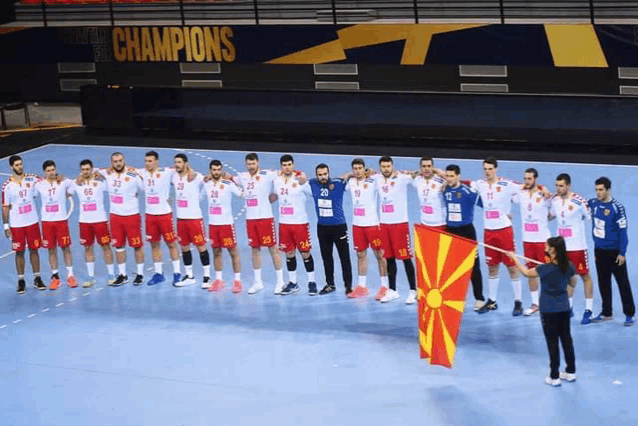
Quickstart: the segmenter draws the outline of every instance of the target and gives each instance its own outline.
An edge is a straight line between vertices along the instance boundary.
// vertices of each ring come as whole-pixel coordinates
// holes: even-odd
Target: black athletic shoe
[[[128,276],[126,275],[119,274],[113,283],[108,285],[116,287],[119,286],[120,286],[128,282]]]
[[[293,293],[299,291],[299,285],[296,283],[289,282],[289,284],[282,290],[280,294],[283,295],[288,295]]]
[[[24,279],[20,279],[18,282],[17,288],[16,290],[18,294],[24,294],[26,291],[26,283]]]
[[[497,304],[494,300],[488,299],[484,306],[477,311],[478,314],[482,314],[486,313],[491,310],[497,310],[498,308]]]
[[[133,282],[134,287],[135,286],[139,286],[143,284],[143,275],[137,274]]]
[[[36,276],[34,279],[34,286],[39,290],[46,290],[47,288],[47,287],[43,282],[40,276]]]
[[[350,294],[353,290],[351,286],[346,286],[345,288],[345,292],[346,296]]]
[[[308,285],[308,294],[311,296],[317,295],[317,286],[315,282],[309,282]]]
[[[323,295],[328,294],[335,291],[336,289],[336,287],[334,285],[330,284],[326,284],[323,289],[318,293],[321,295]]]
[[[522,302],[518,300],[516,300],[515,303],[514,308],[512,312],[512,316],[521,316],[523,313]]]

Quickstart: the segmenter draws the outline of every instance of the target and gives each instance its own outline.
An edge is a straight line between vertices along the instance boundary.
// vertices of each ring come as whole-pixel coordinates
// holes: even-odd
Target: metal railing
[[[90,22],[94,25],[125,25],[142,21],[175,25],[187,25],[206,22],[215,22],[253,24],[311,23],[346,24],[364,22],[390,23],[451,22],[478,22],[501,23],[534,22],[575,22],[604,23],[638,21],[638,0],[451,0],[245,0],[211,1],[179,0],[149,1],[135,3],[114,0],[92,1],[83,4],[76,2],[50,4],[45,0],[39,2],[21,3],[16,4],[16,22],[39,22],[45,26],[80,25]]]

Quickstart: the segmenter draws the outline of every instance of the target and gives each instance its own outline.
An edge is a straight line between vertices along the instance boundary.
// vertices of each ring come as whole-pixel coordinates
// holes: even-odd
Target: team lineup
[[[84,287],[96,285],[94,244],[100,246],[111,286],[119,286],[130,281],[126,269],[126,244],[134,250],[136,269],[133,285],[144,284],[144,238],[150,242],[155,272],[147,283],[152,286],[165,281],[162,254],[162,239],[167,246],[172,266],[172,284],[177,287],[196,284],[191,246],[196,246],[204,272],[200,286],[213,292],[224,288],[222,249],[226,249],[233,264],[233,293],[242,293],[241,260],[238,251],[231,200],[234,196],[244,199],[247,231],[254,277],[249,295],[263,290],[261,248],[267,247],[275,270],[274,294],[287,295],[300,290],[297,277],[297,250],[306,271],[309,295],[335,292],[333,246],[337,248],[346,295],[351,298],[368,297],[368,248],[374,253],[381,282],[374,299],[387,303],[400,297],[396,287],[397,259],[402,261],[409,286],[406,304],[416,303],[417,293],[408,219],[409,185],[417,190],[421,224],[474,240],[478,239],[473,224],[475,206],[483,209],[485,253],[488,269],[488,291],[485,299],[479,259],[475,262],[471,277],[475,311],[482,314],[496,309],[500,263],[508,268],[514,295],[513,316],[532,315],[538,312],[538,278],[530,278],[531,307],[523,311],[521,278],[508,252],[515,251],[512,204],[519,204],[524,255],[530,268],[545,261],[545,242],[551,235],[549,224],[556,221],[556,233],[565,239],[569,259],[582,279],[585,296],[582,324],[611,320],[611,274],[617,279],[627,324],[632,326],[635,309],[626,269],[627,221],[623,205],[611,197],[611,181],[603,177],[596,181],[596,198],[586,200],[571,191],[571,177],[563,172],[556,177],[554,194],[539,184],[536,169],[525,169],[523,184],[497,176],[498,162],[490,157],[483,162],[484,179],[461,182],[461,169],[452,163],[443,170],[435,168],[432,158],[421,157],[418,171],[396,171],[391,157],[380,157],[378,171],[367,168],[362,158],[353,159],[350,171],[333,179],[327,164],[317,164],[312,180],[294,167],[293,156],[283,155],[279,171],[260,169],[257,153],[245,156],[246,171],[233,176],[223,170],[221,161],[211,160],[206,176],[191,169],[186,154],[175,154],[172,168],[159,166],[159,155],[151,150],[144,156],[144,168],[129,167],[121,153],[112,154],[109,167],[96,169],[90,159],[80,161],[80,175],[73,180],[58,175],[53,160],[43,162],[43,177],[25,173],[20,156],[9,157],[12,175],[2,187],[4,232],[12,243],[18,277],[17,293],[25,293],[25,251],[28,247],[35,288],[56,290],[60,286],[57,247],[62,248],[68,286],[77,287],[72,262],[67,197],[78,201],[80,242],[84,248],[87,276]],[[591,219],[603,312],[593,317],[593,284],[589,271],[585,222]],[[317,287],[306,200],[314,201],[317,220],[317,231],[326,280],[322,290]],[[342,200],[347,191],[352,199],[352,238],[357,258],[358,281],[354,283],[351,267],[348,230]],[[52,275],[48,288],[41,279],[38,248],[47,248]],[[211,275],[205,225],[199,201],[206,199],[208,222],[208,237],[213,251],[214,279]],[[278,200],[278,239],[271,205]],[[145,211],[144,235],[139,205],[143,195]],[[285,256],[288,280],[284,281],[281,251]],[[42,205],[38,216],[35,198],[39,197]],[[171,185],[174,189],[174,209],[171,197]]]

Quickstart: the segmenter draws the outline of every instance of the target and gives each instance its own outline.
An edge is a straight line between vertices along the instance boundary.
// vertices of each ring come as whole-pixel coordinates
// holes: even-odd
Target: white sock
[[[282,269],[274,271],[276,272],[277,285],[278,284],[283,285],[284,281],[283,280],[283,269]]]
[[[539,302],[539,291],[537,290],[535,291],[531,291],[532,304],[534,304],[538,306]]]
[[[52,270],[52,275],[58,274],[59,271],[56,269],[57,270]]]
[[[313,272],[308,272],[308,281],[311,282],[315,282],[315,271],[311,271]]]
[[[137,274],[139,275],[143,275],[144,273],[144,265],[143,263],[135,265],[137,266]]]
[[[126,275],[126,264],[118,264],[118,271],[120,275]]]
[[[210,277],[210,264],[208,265],[203,266],[204,273],[204,277]]]
[[[155,273],[160,274],[162,274],[163,273],[162,262],[154,262],[154,265]]]
[[[68,266],[66,267],[67,271],[67,276],[69,277],[73,277],[74,275],[73,270],[73,266]]]
[[[93,278],[95,275],[95,263],[93,262],[87,262],[86,264],[89,277]]]
[[[586,298],[586,310],[594,311],[593,310],[593,298]]]
[[[573,308],[573,297],[570,297],[569,299],[569,303],[570,309]]]
[[[381,281],[381,286],[384,287],[388,287],[389,285],[389,281],[388,276],[382,276],[380,277]]]
[[[215,271],[215,276],[216,280],[220,280],[221,282],[222,278],[222,271]]]
[[[114,275],[114,264],[107,264],[107,270],[109,275]]]
[[[358,285],[362,287],[366,287],[367,276],[363,275],[358,277]]]
[[[176,273],[180,273],[181,269],[180,268],[180,260],[173,260],[172,262],[173,272]]]
[[[241,281],[241,273],[234,273],[234,280]]]
[[[261,270],[262,269],[255,269],[253,270],[254,274],[254,280],[255,284],[260,284],[262,283]]]
[[[493,301],[496,301],[497,294],[499,283],[499,277],[489,277],[488,279],[489,289],[489,293],[488,297]]]
[[[289,282],[295,283],[296,285],[297,281],[296,271],[288,271]]]
[[[513,289],[515,301],[521,301],[522,295],[522,287],[520,278],[515,279],[511,280],[511,282]]]
[[[192,265],[185,265],[185,270],[186,274],[188,277],[193,278],[193,269]]]

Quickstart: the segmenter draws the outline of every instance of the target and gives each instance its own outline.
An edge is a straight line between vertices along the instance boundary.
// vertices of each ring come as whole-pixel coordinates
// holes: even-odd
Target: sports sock
[[[163,272],[163,266],[162,262],[154,262],[154,267],[155,273],[160,274],[164,273]]]
[[[488,279],[489,291],[489,296],[488,296],[492,301],[496,301],[499,283],[499,277],[489,277]]]
[[[514,294],[514,297],[515,301],[521,301],[522,293],[522,287],[520,278],[516,278],[518,279],[512,279],[511,282]]]
[[[87,266],[87,270],[89,277],[93,278],[95,275],[95,263],[93,262],[87,262],[86,264]]]

